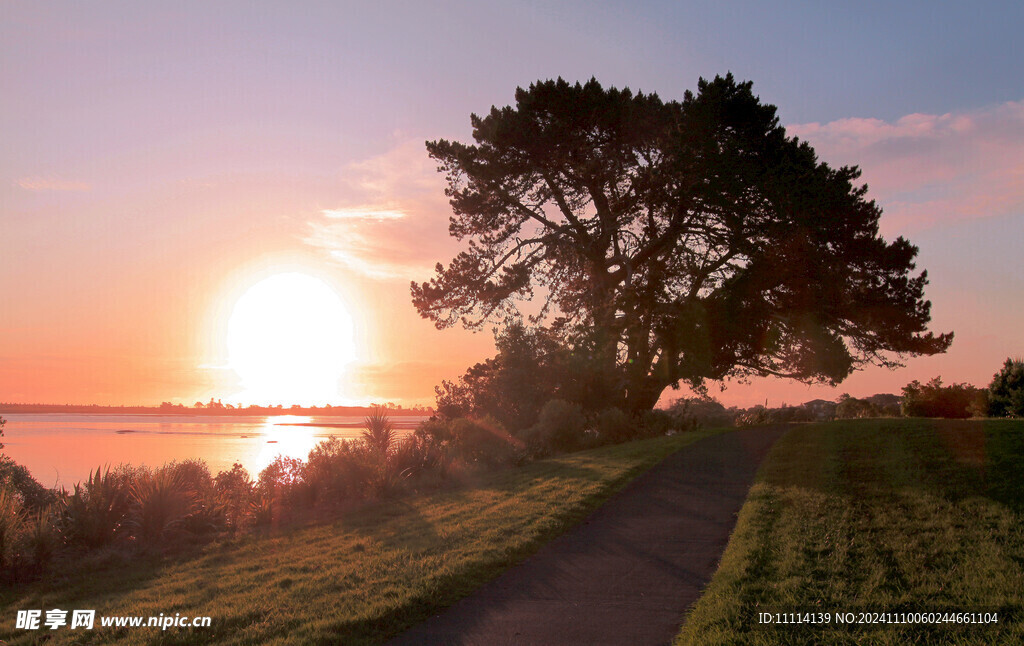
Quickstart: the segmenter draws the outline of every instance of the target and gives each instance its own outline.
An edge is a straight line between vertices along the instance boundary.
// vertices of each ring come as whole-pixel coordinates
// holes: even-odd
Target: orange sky
[[[424,151],[424,139],[470,139],[469,114],[512,102],[514,87],[557,75],[658,91],[665,100],[679,98],[698,78],[731,69],[767,101],[777,103],[791,133],[807,139],[832,165],[857,164],[884,210],[883,235],[904,235],[921,247],[919,267],[929,270],[935,332],[955,331],[953,348],[944,356],[914,359],[901,371],[864,370],[834,390],[765,379],[712,392],[727,404],[779,403],[897,391],[912,378],[987,383],[1005,357],[1024,355],[1020,324],[1024,311],[1024,88],[994,79],[963,101],[964,93],[930,91],[938,80],[978,83],[968,72],[927,54],[919,86],[907,91],[895,75],[902,64],[851,58],[810,61],[802,72],[760,64],[789,50],[757,49],[759,24],[742,23],[752,45],[695,53],[658,28],[660,8],[623,15],[609,8],[580,21],[565,43],[540,8],[504,16],[496,7],[466,12],[465,34],[431,14],[394,18],[381,9],[344,16],[326,4],[299,15],[221,8],[208,15],[194,9],[51,9],[11,2],[0,24],[0,128],[6,140],[0,159],[0,402],[144,404],[239,398],[244,389],[227,353],[227,325],[234,305],[250,286],[273,274],[299,271],[324,280],[339,296],[354,320],[356,349],[333,402],[432,404],[434,385],[494,353],[490,334],[435,330],[410,305],[409,281],[429,279],[434,262],[447,262],[459,247],[448,236],[444,183]],[[618,47],[609,36],[627,22],[643,20],[649,36]],[[514,52],[516,33],[529,33],[537,46],[531,55]],[[949,46],[906,36],[918,48]],[[792,79],[818,79],[798,88]]]

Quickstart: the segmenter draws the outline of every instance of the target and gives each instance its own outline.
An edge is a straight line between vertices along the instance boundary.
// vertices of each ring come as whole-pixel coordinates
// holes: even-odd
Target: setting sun
[[[322,280],[305,274],[292,272],[273,275],[253,285],[236,302],[228,323],[227,340],[229,365],[238,375],[245,390],[239,395],[240,399],[263,402],[312,404],[332,401],[339,396],[339,381],[347,366],[355,357],[352,317],[337,293]]]

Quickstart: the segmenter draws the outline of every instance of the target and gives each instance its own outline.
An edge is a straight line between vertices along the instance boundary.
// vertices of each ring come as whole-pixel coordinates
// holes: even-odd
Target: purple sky
[[[855,8],[827,8],[817,3],[620,3],[578,2],[304,3],[39,3],[0,1],[0,298],[0,401],[151,403],[235,396],[240,387],[227,365],[225,328],[233,304],[258,278],[292,269],[323,277],[352,309],[358,353],[336,400],[431,403],[433,385],[493,353],[490,335],[436,330],[417,316],[408,299],[409,279],[424,280],[458,248],[447,237],[447,208],[442,183],[422,145],[429,138],[470,139],[469,114],[512,102],[515,87],[558,76],[654,92],[678,100],[699,78],[731,71],[778,109],[784,124],[834,165],[857,164],[886,214],[881,228],[886,236],[904,235],[921,248],[919,267],[929,270],[935,330],[957,332],[947,355],[916,359],[899,371],[864,370],[833,391],[774,380],[729,386],[720,399],[742,405],[894,392],[915,377],[986,384],[1005,358],[1024,354],[1020,325],[1024,313],[1024,60],[1019,33],[1024,13],[1020,3],[978,3],[952,8],[932,3],[857,3]]]

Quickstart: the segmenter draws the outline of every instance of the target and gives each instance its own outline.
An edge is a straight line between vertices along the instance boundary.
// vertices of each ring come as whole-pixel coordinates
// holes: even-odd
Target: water
[[[68,414],[3,414],[6,421],[3,452],[28,469],[39,482],[48,487],[60,485],[70,488],[100,466],[126,464],[156,467],[171,461],[198,458],[205,460],[212,474],[229,469],[235,461],[241,463],[254,477],[278,455],[304,459],[315,445],[333,436],[342,439],[359,437],[363,429],[363,417],[253,416]],[[410,433],[424,416],[400,416],[391,419],[400,436]]]

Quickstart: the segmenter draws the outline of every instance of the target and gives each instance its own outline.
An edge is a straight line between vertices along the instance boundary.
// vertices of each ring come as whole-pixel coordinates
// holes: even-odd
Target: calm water
[[[102,465],[114,466],[123,463],[153,467],[175,460],[198,458],[205,460],[212,474],[230,468],[234,462],[240,462],[254,477],[279,454],[304,459],[315,445],[333,436],[341,439],[358,437],[363,429],[363,417],[333,417],[279,416],[237,417],[185,415],[3,414],[6,421],[3,452],[30,470],[33,476],[45,486],[63,485],[68,487],[87,478],[90,471]],[[410,432],[424,416],[403,416],[391,418],[400,435]]]

